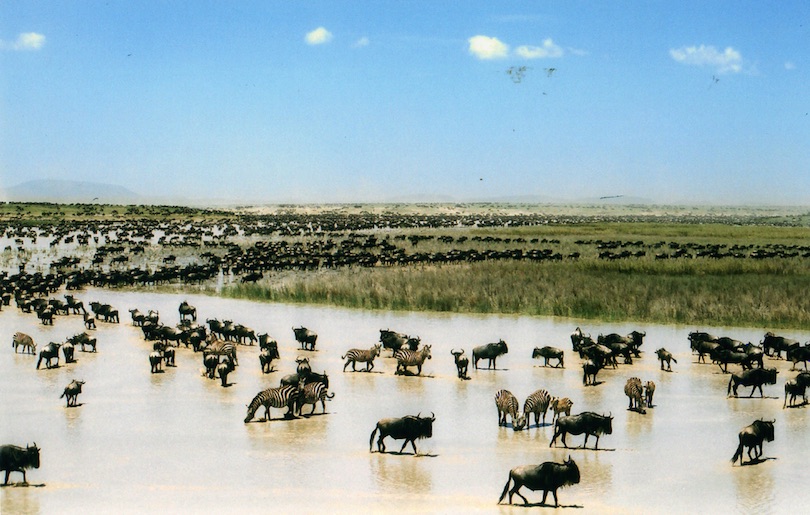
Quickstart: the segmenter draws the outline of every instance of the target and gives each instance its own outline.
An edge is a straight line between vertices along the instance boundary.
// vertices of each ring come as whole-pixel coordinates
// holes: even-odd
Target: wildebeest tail
[[[738,446],[734,455],[730,461],[733,463],[736,462],[737,459],[741,459],[743,451],[743,444],[741,439],[740,442]]]
[[[374,438],[379,428],[379,424],[377,424],[371,434],[369,444],[369,448],[370,452],[373,452],[372,448]]]
[[[500,497],[498,501],[498,504],[500,504],[506,496],[507,493],[511,482],[513,478],[512,477],[512,471],[510,470],[508,478],[506,484]]]

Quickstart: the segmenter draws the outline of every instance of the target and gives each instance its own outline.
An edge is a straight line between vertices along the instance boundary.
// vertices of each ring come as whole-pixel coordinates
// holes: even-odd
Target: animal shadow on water
[[[542,507],[555,509],[570,508],[582,509],[585,507],[582,505],[569,505],[559,504],[558,506],[554,506],[554,504],[538,502],[539,503],[517,504],[509,506],[518,508],[522,507],[525,508]]]
[[[760,458],[755,458],[748,461],[744,462],[740,465],[742,467],[761,464],[762,463],[771,460],[775,460],[778,458],[774,457],[758,457]]]
[[[435,376],[431,374],[423,374],[407,370],[401,370],[395,372],[395,376],[396,375],[411,377],[431,378],[435,378]],[[376,373],[372,371],[371,373]],[[378,373],[383,373],[382,371]]]

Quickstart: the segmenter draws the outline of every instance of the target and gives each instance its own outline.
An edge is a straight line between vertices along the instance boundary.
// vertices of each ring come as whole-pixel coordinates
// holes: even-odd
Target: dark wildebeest
[[[575,435],[585,434],[585,440],[582,448],[586,448],[587,441],[590,435],[596,436],[596,441],[594,449],[598,449],[598,442],[601,434],[612,434],[612,416],[607,416],[601,415],[591,412],[584,412],[577,415],[559,417],[556,421],[554,434],[549,446],[553,446],[558,436],[561,436],[562,443],[567,448],[565,438],[567,433]]]
[[[308,350],[313,351],[316,343],[317,337],[316,333],[302,326],[303,327],[297,328],[291,328],[294,332],[295,337],[296,341],[300,343],[302,350]]]
[[[149,354],[149,360],[151,367],[151,373],[158,373],[162,372],[162,368],[163,356],[161,352],[157,351],[154,351]]]
[[[564,369],[564,351],[558,348],[549,346],[545,346],[541,348],[534,348],[532,355],[533,360],[540,357],[544,358],[544,366],[548,368],[550,359],[557,359],[559,363],[553,367],[555,368],[559,367]]]
[[[764,336],[764,338],[761,344],[766,355],[771,356],[775,355],[777,359],[781,359],[781,353],[783,350],[787,353],[790,349],[799,345],[799,341],[797,340],[775,335],[773,332],[767,332]],[[774,351],[774,354],[769,353],[770,350]]]
[[[473,352],[473,358],[474,368],[479,369],[477,364],[479,359],[489,359],[488,369],[496,368],[496,360],[498,356],[508,353],[508,348],[506,343],[502,339],[495,343],[490,343],[485,345],[474,347]]]
[[[417,452],[415,444],[416,439],[428,438],[432,437],[432,425],[435,420],[435,416],[432,413],[431,417],[421,417],[419,413],[416,417],[411,415],[399,418],[388,418],[378,421],[375,428],[371,433],[369,442],[370,452],[373,452],[372,446],[375,435],[379,429],[379,437],[377,441],[378,452],[385,452],[384,437],[389,436],[395,439],[404,439],[405,441],[399,452],[402,453],[408,442],[411,442],[415,456]]]
[[[661,370],[665,370],[664,367],[664,363],[666,360],[667,366],[666,371],[672,371],[671,366],[671,361],[677,362],[677,360],[673,357],[672,353],[668,351],[664,348],[661,348],[655,351],[661,363]]]
[[[601,367],[591,359],[585,360],[582,365],[583,369],[583,385],[597,385],[596,378],[597,374]]]
[[[787,352],[787,359],[792,361],[793,365],[791,369],[792,371],[796,369],[796,365],[800,362],[803,362],[805,370],[807,370],[807,361],[810,360],[810,345],[807,344],[803,346],[797,346],[790,348]]]
[[[419,337],[410,337],[404,333],[400,333],[386,329],[386,330],[380,329],[380,342],[384,348],[389,349],[394,353],[404,346],[406,346],[412,350],[416,350],[421,341]]]
[[[465,351],[462,349],[458,351],[454,349],[451,349],[451,353],[454,357],[454,361],[457,368],[457,374],[460,379],[469,379],[468,373],[468,369],[469,359],[463,355]]]
[[[557,492],[559,488],[580,483],[580,473],[576,464],[570,457],[563,463],[545,462],[539,465],[527,465],[516,467],[510,470],[507,482],[497,504],[502,502],[509,491],[509,504],[512,504],[512,498],[515,493],[524,500],[524,504],[528,504],[528,500],[518,491],[524,486],[533,491],[543,490],[541,505],[545,504],[548,492],[552,492],[555,502],[554,507],[558,506]],[[513,488],[509,490],[509,483],[513,481]]]
[[[219,377],[221,381],[221,386],[225,387],[229,386],[227,379],[229,373],[236,369],[231,360],[226,358],[222,362],[218,364],[216,369]]]
[[[26,472],[25,469],[30,468],[38,469],[40,465],[40,457],[39,453],[40,449],[34,443],[33,447],[26,446],[25,448],[13,445],[4,445],[0,446],[0,470],[5,471],[5,476],[4,485],[8,485],[10,472],[20,472],[23,476],[23,483],[27,484]]]
[[[191,318],[192,321],[196,321],[197,317],[197,312],[196,308],[184,300],[180,305],[178,309],[181,321]]]
[[[39,354],[39,358],[36,367],[38,370],[43,359],[46,360],[46,368],[52,368],[51,363],[51,359],[56,359],[56,368],[59,364],[59,349],[61,345],[53,342],[51,342],[46,345],[42,349]]]
[[[595,343],[589,335],[585,336],[578,326],[574,332],[570,335],[572,344],[572,350],[578,353],[583,345],[591,344]]]
[[[61,347],[63,354],[66,363],[71,363],[75,362],[74,356],[75,346],[69,341],[64,342]]]
[[[732,389],[735,397],[737,396],[737,390],[739,385],[748,386],[752,387],[749,397],[753,397],[754,391],[759,388],[761,397],[765,397],[761,386],[764,384],[775,384],[778,372],[776,368],[764,369],[766,368],[754,368],[756,369],[744,370],[739,374],[733,373],[730,379],[728,387],[727,395],[731,395]]]
[[[770,442],[774,440],[774,421],[756,420],[751,424],[742,429],[739,433],[739,444],[731,461],[733,464],[739,458],[741,466],[743,463],[743,455],[744,447],[748,447],[749,463],[759,459],[763,451],[763,441],[766,440]],[[756,456],[751,456],[753,451]]]
[[[78,381],[74,379],[66,386],[60,398],[66,397],[66,407],[76,407],[78,394],[82,393],[82,385],[86,383],[83,381]]]
[[[278,346],[276,340],[271,341],[266,343],[264,348],[262,348],[259,355],[259,359],[263,374],[264,373],[269,373],[273,372],[273,368],[271,364],[274,359],[279,359]]]

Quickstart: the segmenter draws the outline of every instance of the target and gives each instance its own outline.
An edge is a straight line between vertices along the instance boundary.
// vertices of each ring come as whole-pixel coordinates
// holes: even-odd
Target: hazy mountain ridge
[[[67,180],[46,179],[28,181],[0,190],[0,198],[5,201],[16,202],[43,202],[66,203],[90,203],[95,202],[104,203],[139,204],[145,200],[142,196],[125,187],[106,183]]]

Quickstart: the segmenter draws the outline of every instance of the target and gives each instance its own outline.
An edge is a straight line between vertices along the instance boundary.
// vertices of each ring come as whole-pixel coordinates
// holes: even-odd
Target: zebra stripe
[[[416,366],[418,370],[417,374],[421,373],[421,367],[425,360],[431,358],[430,349],[432,345],[426,345],[421,349],[414,351],[407,349],[400,349],[393,355],[397,360],[397,368],[396,373],[405,373],[408,366]]]
[[[561,413],[565,413],[566,416],[570,416],[572,404],[574,403],[567,397],[560,398],[556,397],[550,401],[550,407],[554,412],[552,420],[552,423],[559,417]]]
[[[203,359],[209,355],[224,356],[230,357],[234,365],[238,365],[236,349],[236,344],[224,340],[214,339],[210,344],[203,349]]]
[[[347,367],[351,362],[353,371],[356,371],[355,366],[357,362],[366,363],[366,371],[370,371],[374,366],[373,361],[375,357],[380,355],[381,345],[377,344],[366,350],[358,349],[351,349],[340,359],[347,359],[343,369],[344,373]]]
[[[516,397],[508,390],[502,389],[495,394],[495,399],[499,420],[499,426],[506,426],[506,419],[508,414],[511,417],[513,430],[521,430],[526,424],[526,418],[524,414],[519,411],[519,403]]]
[[[20,332],[16,332],[13,336],[12,341],[12,345],[14,348],[16,354],[18,351],[18,347],[22,347],[22,352],[33,354],[37,353],[36,352],[36,345],[33,341],[32,337],[24,333]]]
[[[525,402],[523,411],[527,418],[527,424],[530,423],[531,415],[533,413],[535,417],[535,423],[538,427],[540,424],[540,415],[541,413],[544,426],[545,424],[545,418],[551,398],[550,394],[544,389],[539,389],[527,397]]]
[[[294,403],[297,393],[297,389],[290,386],[281,386],[276,388],[270,388],[262,391],[257,394],[248,406],[247,415],[244,421],[246,423],[253,419],[254,415],[261,405],[266,408],[264,420],[267,421],[270,419],[270,408],[280,408],[287,407],[288,410],[284,417],[293,416]]]
[[[638,411],[642,410],[644,404],[643,397],[643,387],[640,379],[636,377],[628,379],[623,390],[629,399],[629,409]]]
[[[298,393],[297,406],[298,414],[301,415],[302,406],[305,404],[312,404],[312,410],[309,415],[312,415],[316,408],[316,402],[321,401],[323,413],[325,413],[325,400],[333,398],[335,394],[329,395],[327,386],[320,382],[312,382],[304,385],[303,387],[299,385]]]

